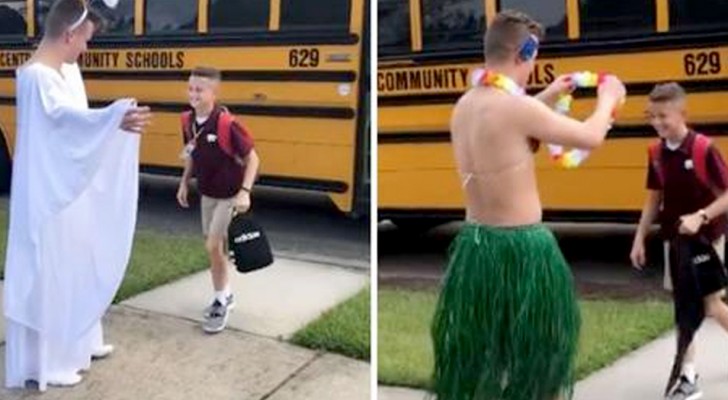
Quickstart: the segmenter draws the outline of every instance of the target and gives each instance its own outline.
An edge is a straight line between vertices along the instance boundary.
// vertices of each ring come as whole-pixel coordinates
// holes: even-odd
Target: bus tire
[[[12,165],[9,148],[5,136],[1,130],[0,132],[0,194],[5,194],[9,193],[11,184],[11,173]]]

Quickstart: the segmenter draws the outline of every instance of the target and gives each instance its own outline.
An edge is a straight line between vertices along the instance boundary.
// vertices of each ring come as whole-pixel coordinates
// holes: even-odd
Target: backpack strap
[[[662,140],[658,140],[649,145],[648,149],[649,155],[649,161],[657,175],[658,180],[663,187],[665,183],[664,172],[662,165],[661,159],[662,149]]]
[[[232,143],[232,126],[235,122],[235,118],[224,106],[218,117],[217,128],[218,144],[223,151],[237,162],[242,164],[242,161],[239,156],[235,152]]]
[[[181,114],[181,120],[183,137],[184,143],[188,142],[192,139],[191,126],[191,119],[192,111],[186,111]]]
[[[698,179],[703,185],[711,190],[716,196],[720,196],[720,192],[710,179],[707,168],[707,158],[708,152],[712,143],[711,139],[704,135],[697,133],[694,140],[691,157],[693,161],[695,173]]]

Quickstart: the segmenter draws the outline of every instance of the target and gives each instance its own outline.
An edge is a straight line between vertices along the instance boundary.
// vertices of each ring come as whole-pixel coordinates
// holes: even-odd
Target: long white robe
[[[16,74],[17,106],[17,134],[11,191],[9,232],[5,270],[4,309],[6,320],[6,387],[24,387],[27,380],[37,381],[41,390],[45,390],[49,374],[75,372],[89,367],[91,352],[102,343],[101,319],[118,289],[130,258],[137,211],[139,136],[118,129],[124,114],[133,104],[133,100],[120,100],[103,109],[89,109],[83,81],[77,65],[64,65],[61,73],[39,62],[20,68]]]

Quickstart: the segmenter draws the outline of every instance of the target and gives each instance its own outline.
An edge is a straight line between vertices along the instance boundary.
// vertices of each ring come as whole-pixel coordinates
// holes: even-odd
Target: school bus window
[[[411,46],[409,0],[378,0],[378,46],[381,54],[394,53],[398,50],[408,52]]]
[[[281,31],[333,31],[348,32],[349,28],[349,21],[351,4],[351,0],[281,0],[281,14],[280,27]]]
[[[35,6],[36,36],[39,37],[43,36],[45,18],[54,0],[36,0]]]
[[[519,10],[529,15],[537,18],[544,28],[546,40],[562,40],[567,37],[566,2],[563,0],[500,0],[500,6],[502,10],[509,9]]]
[[[722,30],[728,30],[728,1],[724,0],[670,0],[670,31],[697,31],[716,30],[722,28]]]
[[[483,0],[422,0],[423,30],[423,46],[424,50],[439,49],[447,49],[482,46],[482,36],[485,27],[484,4]]]
[[[636,36],[654,32],[655,28],[655,0],[606,1],[602,0],[580,0],[580,20],[581,38],[599,38],[625,36]]]
[[[167,34],[195,32],[197,28],[198,0],[155,0],[151,1],[146,1],[146,33],[155,34]]]
[[[237,32],[242,31],[266,31],[268,28],[270,8],[270,0],[210,0],[208,26],[211,33]]]
[[[96,2],[93,7],[95,11],[102,17],[103,23],[102,29],[96,35],[133,35],[134,21],[134,6],[135,0],[120,0],[115,8],[107,7],[104,2]]]
[[[12,1],[4,0],[0,0],[0,36],[14,36],[26,34],[26,22],[25,18],[26,12],[26,1],[18,0]]]

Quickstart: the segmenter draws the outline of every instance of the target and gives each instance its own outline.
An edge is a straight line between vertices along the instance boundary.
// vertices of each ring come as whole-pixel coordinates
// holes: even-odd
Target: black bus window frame
[[[566,0],[498,0],[497,10],[515,9],[523,12],[541,24],[544,31],[544,41],[549,43],[558,42],[563,42],[568,40],[568,10]],[[547,23],[543,17],[543,13],[533,11],[537,8],[550,12],[558,9],[563,12],[556,12],[562,16],[561,20],[557,23]]]
[[[263,33],[269,31],[270,9],[271,0],[226,0],[209,0],[208,7],[208,34],[215,34],[240,33]],[[261,11],[264,15],[263,20],[248,24],[249,23],[238,25],[230,24],[226,26],[221,26],[224,24],[216,23],[215,18],[218,16],[225,18],[236,14],[226,13],[225,5],[232,5],[229,7],[237,7],[242,3],[254,3],[257,8],[261,4],[265,4],[265,9]],[[215,11],[221,9],[221,11]]]
[[[721,31],[728,32],[728,1],[722,0],[669,0],[669,28],[670,32],[690,33],[711,32]],[[700,14],[699,16],[684,14],[685,8],[690,8],[691,13]],[[710,17],[712,21],[706,23],[706,16]],[[706,2],[715,3],[710,5],[705,5]],[[703,11],[695,11],[695,7]],[[695,21],[701,22],[696,24]]]
[[[94,34],[94,39],[100,37],[104,38],[125,37],[129,37],[134,36],[135,12],[135,4],[137,0],[120,0],[115,8],[111,9],[104,5],[102,1],[95,2],[89,7],[95,12],[102,17],[102,26]],[[128,32],[108,32],[109,15],[118,11],[122,4],[126,7],[130,8],[130,20],[128,26]],[[43,30],[45,14],[49,11],[54,0],[33,0],[35,3],[35,16],[35,36],[40,38],[43,34]],[[100,8],[99,3],[104,7]]]
[[[27,14],[26,1],[22,0],[0,0],[0,40],[4,39],[19,38],[25,37],[27,35],[28,23],[28,18]],[[18,8],[13,7],[13,5],[22,5]],[[22,19],[22,27],[19,25]],[[13,27],[13,29],[8,29],[9,27]]]
[[[377,29],[379,54],[384,55],[403,54],[407,54],[411,52],[412,42],[412,38],[409,0],[378,0],[378,25]],[[401,38],[396,44],[383,44],[382,37],[385,27],[401,31],[391,36]],[[382,21],[387,21],[391,16],[403,20],[402,23],[391,23],[383,24]],[[383,1],[395,7],[388,8],[382,6]],[[382,10],[390,12],[385,18],[382,18]],[[396,13],[401,13],[398,15],[393,15]]]
[[[33,17],[35,21],[35,36],[39,38],[43,37],[44,30],[44,26],[45,16],[48,12],[54,0],[31,0],[34,1],[34,13]]]
[[[590,40],[612,39],[619,38],[642,37],[656,33],[656,26],[657,14],[655,0],[635,0],[615,2],[596,0],[579,0],[579,27],[581,39]],[[618,29],[604,27],[608,24],[616,25],[614,22],[605,22],[605,17],[593,18],[589,18],[589,14],[585,12],[587,5],[591,2],[597,6],[593,6],[592,10],[602,11],[612,11],[627,7],[641,7],[645,8],[636,13],[632,8],[627,12],[620,14],[617,19],[611,18],[619,25]],[[625,21],[624,16],[632,16]],[[641,27],[634,30],[635,26]],[[640,5],[640,1],[644,3]],[[604,7],[600,9],[596,7]]]
[[[199,15],[198,0],[146,0],[144,6],[144,31],[145,35],[154,36],[168,36],[198,34],[198,23]],[[170,10],[178,12],[188,12],[194,17],[190,20],[184,21],[184,25],[180,25],[178,20],[164,27],[156,27],[152,29],[151,21],[160,16],[168,17],[172,14]],[[163,9],[151,18],[153,9],[149,10],[154,4],[158,6],[166,2]],[[191,3],[187,8],[179,4],[184,2]],[[173,25],[170,29],[169,25]]]
[[[462,10],[454,10],[455,7],[462,6],[467,2],[452,0],[421,0],[422,52],[432,52],[444,50],[471,50],[482,49],[482,40],[486,27],[485,5],[482,0],[468,0],[466,5],[474,7],[472,14],[462,13],[462,17],[467,18],[467,25],[459,30],[457,26],[440,26],[435,29],[428,30],[428,23],[435,20],[434,16],[428,13],[440,6],[444,11],[440,16],[450,16]],[[436,23],[441,24],[446,20],[441,17]],[[444,9],[450,6],[450,10]]]
[[[352,0],[327,0],[340,5],[345,2],[345,10],[335,10],[342,15],[328,15],[336,18],[329,21],[317,21],[311,24],[306,21],[311,21],[313,17],[321,17],[323,14],[323,10],[331,11],[333,8],[329,6],[314,6],[310,3],[323,0],[280,0],[280,14],[279,31],[286,33],[327,32],[345,34],[349,33],[352,9],[353,7]],[[311,14],[308,19],[295,9],[304,4],[304,10],[310,10]]]
[[[99,14],[102,18],[102,27],[94,35],[94,37],[110,38],[119,37],[127,37],[134,36],[135,18],[135,6],[136,0],[119,0],[119,3],[114,8],[110,8],[105,5],[103,1],[95,2],[92,6],[95,12]],[[124,23],[125,26],[123,31],[109,31],[110,22],[116,14],[125,11],[128,17]]]

